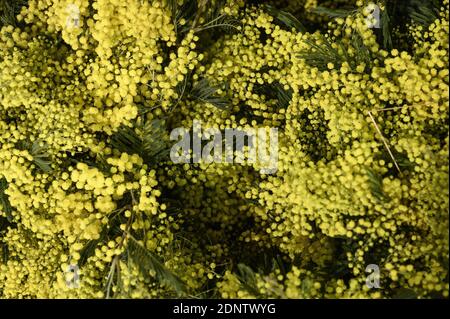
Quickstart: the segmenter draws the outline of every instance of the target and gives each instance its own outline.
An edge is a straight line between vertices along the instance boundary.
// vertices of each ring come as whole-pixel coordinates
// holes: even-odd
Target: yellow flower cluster
[[[441,131],[445,134],[445,124],[448,117],[448,38],[448,11],[442,10],[440,19],[435,21],[426,33],[415,30],[417,37],[413,53],[383,50],[378,43],[374,31],[367,26],[365,12],[333,21],[328,39],[319,34],[304,34],[283,30],[264,12],[257,10],[248,13],[242,32],[224,39],[217,48],[205,71],[209,78],[228,84],[232,102],[231,109],[225,111],[188,101],[182,110],[182,123],[189,128],[195,118],[209,127],[246,129],[260,125],[283,127],[280,138],[279,174],[255,182],[253,172],[221,164],[193,167],[186,174],[170,171],[169,176],[177,176],[184,188],[185,206],[192,207],[206,232],[217,233],[211,230],[213,222],[220,223],[220,236],[210,236],[222,240],[238,233],[241,242],[264,249],[277,248],[307,269],[308,261],[319,267],[335,267],[340,264],[355,277],[349,282],[321,278],[329,283],[327,290],[318,289],[318,296],[335,297],[369,297],[396,296],[393,292],[403,287],[409,287],[422,297],[437,294],[449,295],[444,282],[448,271],[442,260],[448,250],[448,191],[448,155],[448,138],[434,138],[431,132]],[[328,62],[325,70],[309,64],[303,53],[311,48],[311,42],[324,47],[326,40],[335,49],[352,58],[338,66]],[[382,269],[382,282],[389,282],[390,292],[384,294],[367,288],[365,267],[373,262]],[[243,292],[235,274],[227,272],[219,288],[225,297],[233,298],[255,296],[250,292]],[[260,87],[278,82],[283,90],[293,92],[290,104],[281,109],[269,92],[261,92]],[[356,34],[372,58],[350,66],[350,61],[359,59],[353,43]],[[393,272],[383,268],[392,258],[401,269]],[[427,277],[412,266],[427,268]],[[344,254],[337,255],[341,245],[348,245]],[[205,192],[213,192],[216,198],[209,197]],[[257,225],[248,229],[249,220]],[[389,137],[387,150],[383,140]]]
[[[449,21],[448,0],[430,25],[407,24],[404,36],[396,38],[392,30],[393,49],[383,43],[383,34],[368,25],[367,1],[336,1],[334,5],[347,4],[357,8],[346,16],[328,20],[313,11],[321,1],[270,1],[273,6],[253,5],[240,0],[197,2],[186,0],[175,1],[178,12],[165,1],[71,0],[30,0],[18,16],[18,26],[5,26],[0,29],[0,270],[0,298],[157,298],[173,296],[239,298],[393,298],[406,288],[421,298],[448,296],[448,105],[449,101],[448,40]],[[243,130],[262,127],[278,129],[278,170],[274,175],[262,174],[257,163],[172,163],[157,146],[164,142],[155,128],[140,124],[165,119],[165,130],[192,126],[195,120],[210,128]],[[287,14],[272,14],[282,6],[307,20],[309,32],[295,23],[286,23]],[[381,290],[367,287],[367,265],[379,266]],[[215,93],[198,95],[198,87],[206,79]],[[224,99],[227,107],[217,108],[214,101]],[[382,14],[387,12],[385,1],[378,2]],[[310,30],[316,23],[324,24],[321,30]]]
[[[15,101],[7,105],[17,104],[22,107],[31,104],[40,111],[44,103],[47,111],[39,114],[28,114],[33,120],[29,125],[45,125],[39,118],[48,115],[48,110],[55,114],[55,120],[62,122],[60,130],[68,134],[67,122],[79,126],[72,128],[74,135],[67,138],[74,142],[81,138],[79,133],[103,131],[110,134],[122,124],[129,124],[137,115],[139,106],[154,108],[157,115],[161,112],[160,108],[167,110],[177,96],[175,88],[197,64],[202,57],[195,51],[197,38],[191,31],[178,43],[169,10],[161,1],[145,2],[136,0],[131,2],[115,1],[94,1],[91,7],[87,1],[31,1],[18,17],[18,19],[32,25],[23,31],[9,27],[5,28],[2,45],[12,51],[14,46],[31,46],[26,43],[32,41],[34,50],[29,50],[27,55],[16,53],[7,57],[13,60],[2,62],[23,65],[23,68],[1,66],[7,73],[2,78],[7,84],[9,78],[16,76],[12,71],[21,74],[18,79],[18,89],[25,85],[20,91],[3,88],[5,92],[15,91],[16,98],[10,98]],[[29,87],[30,85],[39,86],[41,91],[48,85],[54,92],[43,100],[41,95],[31,93],[40,91]],[[61,32],[61,45],[56,44],[55,32]],[[43,126],[43,135],[45,140],[51,138]],[[35,79],[22,85],[20,79],[27,81],[31,76]],[[47,77],[41,81],[37,82],[38,77]],[[58,134],[54,139],[58,142],[60,138]],[[170,54],[165,48],[171,49]],[[26,63],[31,64],[27,69]]]

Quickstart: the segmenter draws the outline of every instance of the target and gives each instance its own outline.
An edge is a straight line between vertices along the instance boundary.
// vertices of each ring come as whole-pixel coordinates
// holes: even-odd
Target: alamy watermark
[[[381,24],[380,13],[381,11],[379,6],[373,3],[369,3],[364,9],[364,10],[367,15],[366,19],[365,17],[366,24],[368,28],[381,28]]]
[[[366,273],[370,273],[366,278],[366,286],[369,288],[380,288],[380,270],[378,265],[374,264],[370,264],[365,268]]]
[[[278,168],[278,128],[268,128],[270,127],[241,129],[226,128],[223,132],[217,128],[202,128],[201,121],[194,120],[192,130],[182,127],[171,130],[170,139],[178,141],[171,147],[170,156],[173,163],[220,163],[255,164],[259,169],[262,174],[275,174]]]
[[[75,4],[71,3],[66,6],[67,19],[66,17],[66,27],[70,29],[77,28],[80,26],[80,10],[78,6]]]
[[[65,275],[65,279],[66,283],[67,286],[72,289],[79,288],[80,284],[79,268],[76,264],[74,265],[72,264],[68,266],[64,275]]]

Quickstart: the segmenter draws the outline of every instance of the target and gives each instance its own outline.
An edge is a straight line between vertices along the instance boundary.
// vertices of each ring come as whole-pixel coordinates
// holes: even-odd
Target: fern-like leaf
[[[241,21],[231,16],[226,14],[222,14],[208,21],[195,29],[197,32],[215,28],[217,28],[224,31],[228,33],[238,30],[241,25]]]
[[[52,171],[52,167],[51,166],[52,162],[49,155],[46,150],[45,146],[41,146],[39,142],[37,141],[36,141],[32,143],[31,150],[31,155],[33,156],[33,160],[36,166],[46,173]]]
[[[8,198],[8,194],[5,194],[5,190],[8,188],[8,184],[5,178],[1,178],[0,181],[0,203],[2,211],[6,214],[6,217],[9,222],[13,221],[12,220],[12,208]]]
[[[340,54],[338,49],[334,47],[328,38],[321,36],[320,39],[320,44],[317,44],[314,39],[305,40],[308,44],[309,49],[306,51],[299,54],[299,57],[303,59],[307,64],[311,66],[316,67],[320,70],[326,70],[328,63],[333,63],[336,67],[340,67],[343,62],[347,60],[347,57]],[[345,50],[340,43],[341,48],[345,53]]]
[[[380,22],[382,32],[383,40],[383,44],[384,48],[391,50],[393,46],[393,43],[391,33],[391,23],[389,14],[387,10],[383,10],[381,13]]]
[[[278,108],[287,108],[289,105],[292,98],[293,91],[290,89],[286,90],[281,84],[277,83],[273,86],[276,92],[277,98],[277,104]]]
[[[25,0],[0,0],[0,27],[6,25],[17,25],[17,21],[16,17],[20,12],[21,8],[26,5],[27,1]]]
[[[142,246],[136,239],[131,236],[129,238],[127,247],[130,258],[136,265],[143,276],[150,279],[154,278],[150,276],[150,272],[153,272],[157,281],[166,286],[171,288],[180,296],[186,294],[186,287],[182,280],[165,267],[158,257],[151,252],[147,249]]]
[[[357,66],[364,64],[368,67],[370,67],[372,63],[371,52],[364,44],[363,39],[356,31],[352,36],[349,42],[345,43],[337,39],[335,43],[332,43],[330,39],[322,35],[319,37],[319,44],[313,39],[306,40],[309,48],[308,50],[299,54],[299,57],[303,59],[309,65],[317,68],[322,71],[326,70],[329,63],[333,63],[334,67],[340,68],[344,62],[348,63],[352,70],[355,70]],[[353,48],[354,54],[350,56],[346,47],[350,47]]]
[[[203,78],[194,85],[190,93],[191,97],[199,101],[211,104],[218,108],[222,109],[226,109],[230,104],[229,98],[217,94],[218,89],[215,87],[210,85],[209,81],[207,79]]]
[[[366,169],[367,174],[368,176],[372,194],[379,200],[382,201],[386,201],[390,199],[385,195],[383,191],[382,178],[372,170],[370,169]]]
[[[325,15],[331,18],[343,18],[353,14],[358,11],[354,9],[343,9],[339,8],[335,9],[319,6],[312,10],[312,12],[318,14]]]
[[[103,228],[98,239],[93,240],[89,240],[85,246],[81,249],[80,254],[80,258],[78,262],[78,264],[80,267],[84,265],[87,261],[95,252],[96,247],[102,242],[103,242],[106,237],[107,233],[107,227]]]
[[[397,289],[393,297],[393,299],[417,299],[418,297],[417,293],[413,290],[408,288],[400,288],[398,289]]]
[[[143,126],[138,128],[138,133],[142,141],[143,157],[149,161],[158,162],[164,159],[168,156],[170,150],[168,146],[169,141],[169,137],[166,131],[165,121],[157,119],[148,122]]]
[[[246,265],[242,263],[241,263],[237,265],[239,277],[242,287],[256,297],[257,296],[259,295],[259,290],[257,287],[257,283],[256,276],[254,272],[251,268]]]
[[[408,14],[414,23],[427,27],[439,18],[439,11],[440,5],[439,1],[435,0],[427,1],[411,0],[408,7]]]
[[[291,13],[281,10],[270,5],[265,5],[265,8],[267,12],[268,13],[279,23],[283,24],[290,29],[294,29],[299,32],[306,32],[306,29],[304,25],[294,16]]]
[[[1,245],[2,255],[3,264],[6,264],[9,258],[9,252],[8,247],[6,243],[2,243]]]
[[[167,5],[171,13],[176,32],[183,34],[187,33],[189,31],[195,17],[197,13],[198,7],[196,0],[185,0],[182,5],[179,5],[177,0],[167,0]],[[180,22],[182,20],[186,21],[182,26]]]
[[[52,161],[50,156],[45,145],[39,140],[35,140],[34,142],[27,141],[23,141],[19,142],[17,146],[19,149],[26,150],[31,154],[33,158],[33,162],[38,169],[45,173],[48,173],[52,171]]]
[[[151,163],[155,164],[165,159],[168,155],[170,150],[168,146],[169,138],[165,128],[165,120],[154,120],[146,122],[143,124],[137,124],[133,127],[123,126],[111,138],[111,145],[116,149],[122,152],[125,152],[129,154],[137,154],[143,158],[145,162],[149,164]]]

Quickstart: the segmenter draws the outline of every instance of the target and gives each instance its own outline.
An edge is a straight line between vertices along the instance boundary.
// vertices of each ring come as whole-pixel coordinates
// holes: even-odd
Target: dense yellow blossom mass
[[[273,1],[268,5],[238,0],[191,1],[133,0],[30,0],[17,12],[16,23],[0,26],[0,298],[162,298],[175,296],[233,298],[396,298],[406,291],[418,298],[448,297],[449,207],[448,179],[449,27],[448,0],[442,0],[428,24],[410,19],[399,25],[389,16],[390,0],[373,1],[380,9],[382,27],[373,28],[368,0],[326,1],[315,0]],[[278,171],[272,175],[260,173],[258,164],[203,163],[173,164],[167,155],[167,135],[176,127],[191,128],[196,120],[206,127],[246,129],[275,126],[279,133]],[[367,265],[380,267],[379,289],[367,286]],[[351,12],[326,16],[324,6],[353,5]],[[204,84],[215,96],[200,95]]]

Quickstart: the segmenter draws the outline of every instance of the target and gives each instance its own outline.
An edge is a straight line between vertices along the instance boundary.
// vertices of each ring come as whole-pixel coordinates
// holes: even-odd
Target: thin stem
[[[399,172],[400,174],[402,173],[398,164],[392,152],[391,151],[386,139],[384,137],[375,120],[373,116],[372,115],[371,111],[368,111],[368,113],[374,125],[384,144],[384,145],[393,161],[396,168]]]

